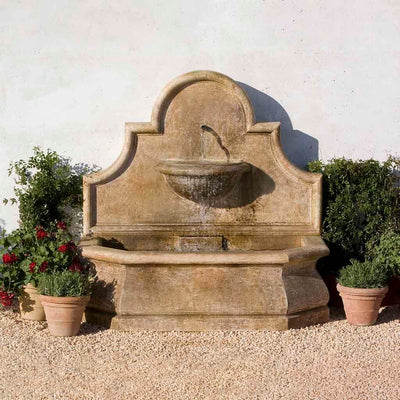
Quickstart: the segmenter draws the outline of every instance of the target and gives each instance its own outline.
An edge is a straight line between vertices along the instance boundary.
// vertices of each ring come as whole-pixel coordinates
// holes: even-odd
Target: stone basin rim
[[[240,160],[231,161],[209,160],[186,160],[168,159],[162,161],[156,166],[157,170],[165,175],[184,176],[205,176],[216,175],[237,174],[241,174],[250,170],[250,164]]]
[[[163,251],[143,250],[139,251],[135,250],[126,250],[116,249],[99,245],[82,246],[82,255],[87,258],[97,260],[121,264],[176,264],[186,265],[193,264],[209,265],[228,264],[285,264],[301,260],[313,259],[327,255],[329,252],[324,243],[316,239],[309,241],[305,238],[302,242],[302,247],[297,247],[279,250],[242,250],[191,252]]]

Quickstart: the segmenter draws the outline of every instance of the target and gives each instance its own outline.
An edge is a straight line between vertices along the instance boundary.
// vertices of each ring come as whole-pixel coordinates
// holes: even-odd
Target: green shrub
[[[99,169],[83,164],[72,165],[69,159],[61,156],[50,150],[44,151],[37,147],[33,147],[34,154],[27,161],[23,160],[10,163],[9,175],[15,175],[14,198],[3,200],[4,204],[11,202],[11,204],[18,203],[20,218],[20,225],[32,230],[37,225],[47,228],[54,220],[63,220],[68,222],[69,217],[65,211],[65,207],[82,208],[83,197],[82,192],[82,176]]]
[[[390,275],[400,274],[400,233],[392,231],[388,231],[383,234],[380,238],[379,242],[377,246],[371,246],[369,257],[378,263],[386,268]]]
[[[374,261],[367,261],[363,262],[353,259],[349,265],[340,270],[338,281],[342,286],[353,288],[379,288],[387,285],[388,277],[388,271],[384,266]]]
[[[318,264],[318,269],[323,273],[336,272],[353,258],[364,260],[367,255],[367,250],[373,248],[374,244],[378,242],[381,234],[389,229],[396,230],[400,229],[400,212],[399,189],[396,183],[396,173],[400,165],[400,161],[390,157],[385,163],[374,160],[360,160],[356,161],[339,158],[325,164],[320,161],[311,162],[308,167],[309,171],[323,173],[323,211],[322,236],[327,243],[331,252],[329,256],[321,260]]]
[[[76,297],[90,295],[92,288],[92,283],[90,275],[77,272],[65,271],[55,272],[52,274],[43,275],[39,278],[38,287],[40,294],[48,296],[59,297]]]

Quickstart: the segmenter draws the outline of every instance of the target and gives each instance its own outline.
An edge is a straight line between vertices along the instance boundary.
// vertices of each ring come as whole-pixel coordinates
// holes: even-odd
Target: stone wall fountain
[[[315,269],[315,262],[329,251],[320,237],[321,197],[321,176],[299,170],[287,160],[281,149],[279,135],[280,122],[255,122],[252,106],[244,91],[230,78],[212,71],[196,71],[178,77],[165,88],[156,102],[150,123],[126,123],[126,138],[122,154],[110,168],[84,178],[84,222],[85,236],[82,241],[83,255],[93,263],[99,279],[87,311],[86,320],[123,330],[289,329],[328,321],[328,291]]]

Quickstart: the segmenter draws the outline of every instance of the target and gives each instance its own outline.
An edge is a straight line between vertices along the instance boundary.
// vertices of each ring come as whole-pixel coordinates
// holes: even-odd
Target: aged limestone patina
[[[329,251],[320,237],[321,207],[321,175],[305,172],[292,165],[282,152],[279,135],[280,122],[256,122],[251,104],[246,94],[236,82],[219,73],[208,71],[194,71],[176,78],[164,89],[155,104],[150,123],[126,123],[124,148],[115,163],[109,169],[84,177],[84,224],[85,236],[82,241],[83,255],[93,263],[99,278],[86,314],[87,320],[122,330],[167,330],[272,329],[281,330],[328,321],[328,292],[315,267],[315,262]]]

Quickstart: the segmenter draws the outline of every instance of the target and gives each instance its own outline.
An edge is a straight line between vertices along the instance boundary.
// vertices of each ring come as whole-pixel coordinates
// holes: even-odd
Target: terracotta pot
[[[44,307],[50,333],[54,336],[74,336],[78,333],[82,319],[84,310],[91,296],[75,297],[54,297],[41,295],[40,297]]]
[[[372,288],[366,289],[345,287],[339,284],[337,286],[339,293],[343,300],[346,317],[349,323],[355,325],[372,325],[376,322],[381,304],[384,297],[388,291],[388,287],[386,286],[382,288]]]
[[[23,287],[24,289],[21,295],[18,297],[21,315],[23,319],[39,321],[45,321],[46,319],[44,309],[42,305],[38,291],[36,287],[29,283],[29,284]]]

